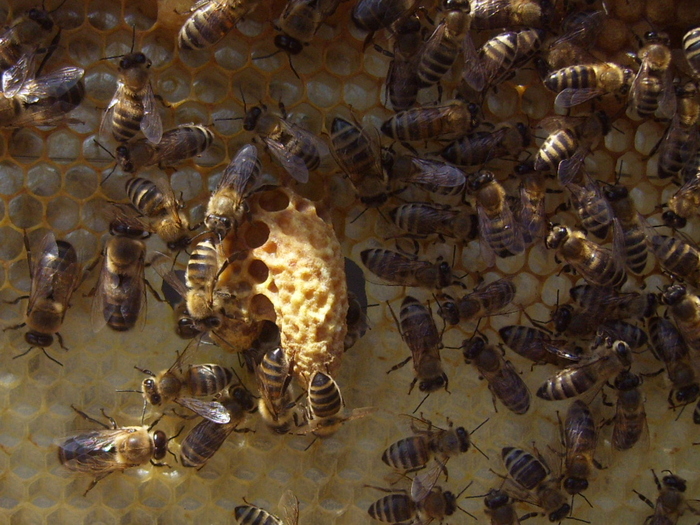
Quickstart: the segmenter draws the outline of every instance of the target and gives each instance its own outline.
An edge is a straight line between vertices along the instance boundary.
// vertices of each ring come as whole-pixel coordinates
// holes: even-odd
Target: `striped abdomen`
[[[408,494],[391,494],[380,499],[375,502],[369,507],[368,512],[371,517],[380,521],[391,523],[400,523],[407,522],[415,516],[416,510],[416,506],[414,502]]]
[[[214,45],[227,35],[244,16],[256,5],[257,1],[235,0],[213,0],[194,12],[183,25],[178,36],[178,42],[180,49],[192,50],[201,49]]]
[[[336,415],[342,407],[342,399],[339,388],[334,380],[329,376],[321,372],[316,372],[312,378],[309,385],[308,396],[309,405],[315,418],[328,418]]]
[[[216,453],[236,427],[238,423],[218,424],[207,419],[203,419],[193,428],[181,443],[180,454],[181,464],[186,467],[201,467]]]
[[[208,396],[213,395],[224,390],[226,386],[230,383],[233,377],[232,371],[228,368],[219,365],[211,364],[203,364],[199,365],[190,365],[187,371],[187,385],[192,396]]]
[[[384,452],[382,456],[383,462],[392,467],[401,470],[410,470],[419,468],[427,464],[431,457],[431,453],[427,445],[425,436],[416,435],[408,438],[402,439],[390,445]]]
[[[563,129],[550,134],[539,149],[536,155],[534,169],[539,171],[542,170],[556,171],[560,162],[569,158],[575,153],[578,147],[578,140],[574,131],[569,129]]]
[[[521,486],[529,490],[535,489],[548,475],[548,471],[544,464],[531,454],[523,450],[512,447],[506,447],[502,449],[502,458],[505,466],[510,476]]]

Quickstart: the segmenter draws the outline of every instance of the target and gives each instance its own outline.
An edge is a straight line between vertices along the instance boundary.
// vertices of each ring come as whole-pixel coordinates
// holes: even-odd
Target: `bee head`
[[[422,392],[426,392],[430,393],[438,390],[444,387],[446,388],[448,383],[448,379],[445,373],[442,374],[429,379],[421,380],[419,383],[419,390]]]
[[[263,113],[263,109],[259,106],[254,106],[247,112],[244,118],[243,127],[246,131],[253,131],[256,127],[259,119]]]
[[[31,8],[27,14],[28,18],[36,23],[45,31],[51,31],[53,27],[53,21],[49,13],[45,10],[36,8]]]
[[[680,492],[686,492],[686,481],[678,476],[671,474],[668,475],[663,477],[662,482],[663,486],[668,489]]]
[[[569,477],[564,480],[563,484],[564,488],[568,494],[572,495],[580,493],[588,488],[588,481],[585,479],[573,477]]]
[[[569,515],[571,508],[569,504],[565,503],[559,508],[548,515],[549,522],[560,522]]]
[[[290,55],[298,55],[302,51],[304,47],[302,43],[298,40],[288,35],[284,34],[277,34],[274,39],[274,43],[276,47],[284,51]]]
[[[42,333],[29,330],[25,335],[25,341],[30,345],[42,348],[49,347],[53,342],[53,336],[49,334]]]
[[[687,292],[686,287],[681,284],[675,284],[667,287],[664,291],[661,296],[663,304],[674,305],[678,303],[686,296]]]
[[[665,225],[671,228],[676,229],[680,229],[685,227],[687,223],[686,219],[678,215],[674,212],[670,210],[667,210],[661,215]]]
[[[164,458],[166,454],[168,441],[166,434],[162,430],[158,430],[153,433],[153,438],[154,450],[153,457],[156,461]]]
[[[502,490],[496,489],[491,489],[485,497],[484,502],[485,506],[489,509],[493,509],[500,508],[508,504],[510,498],[506,492]]]

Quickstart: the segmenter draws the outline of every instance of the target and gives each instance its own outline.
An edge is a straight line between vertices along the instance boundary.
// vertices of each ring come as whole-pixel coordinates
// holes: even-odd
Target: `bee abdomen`
[[[196,396],[203,396],[212,395],[222,391],[232,380],[233,374],[231,370],[219,365],[205,364],[203,365],[191,365],[189,371],[189,388],[192,394]]]
[[[164,195],[154,183],[146,179],[139,177],[135,177],[127,180],[125,187],[129,199],[137,210],[147,217],[152,217],[158,214],[164,210]]]
[[[576,139],[574,131],[568,129],[559,131],[549,135],[537,153],[534,166],[535,170],[545,170],[556,171],[560,161],[570,158],[572,154],[576,151]]]
[[[245,525],[282,525],[281,521],[262,509],[254,506],[247,505],[245,506],[239,506],[235,508],[234,513],[236,521],[240,524]]]
[[[186,437],[181,444],[180,454],[181,464],[186,467],[198,467],[203,465],[217,452],[232,430],[231,424],[218,424],[206,419],[202,419],[190,432]]]
[[[535,488],[541,481],[545,479],[548,473],[543,464],[531,454],[523,450],[512,447],[506,447],[502,449],[502,458],[509,473],[514,480],[526,489],[531,490]]]
[[[369,507],[368,512],[371,517],[380,521],[391,523],[400,523],[407,522],[413,518],[415,513],[415,504],[407,494],[391,494],[380,499],[375,502]]]
[[[585,369],[580,369],[573,371],[565,369],[549,379],[541,385],[537,392],[537,396],[546,400],[563,400],[578,396],[591,388],[596,382],[596,377]]]
[[[409,437],[398,441],[390,445],[384,452],[381,459],[388,465],[397,469],[413,469],[418,468],[428,463],[430,456],[427,447],[421,446],[422,442],[421,438],[413,437]]]
[[[459,49],[454,43],[443,39],[438,47],[432,54],[426,53],[422,53],[418,68],[418,75],[421,87],[429,87],[440,81],[451,68],[457,57]]]
[[[126,142],[137,134],[140,129],[140,124],[143,117],[143,106],[140,98],[134,97],[123,97],[114,107],[112,118],[112,130],[115,140],[119,142]]]
[[[544,81],[545,86],[550,90],[554,92],[559,92],[567,88],[576,89],[591,87],[596,86],[596,75],[593,67],[581,65],[568,67],[552,72]]]
[[[626,231],[624,234],[624,241],[626,257],[626,263],[631,271],[639,276],[644,271],[647,261],[647,250],[645,234],[641,229],[636,229],[633,231]]]
[[[334,380],[325,374],[320,372],[316,372],[311,381],[309,387],[309,403],[315,417],[320,418],[326,418],[331,417],[338,413],[342,407],[342,399],[337,385]]]

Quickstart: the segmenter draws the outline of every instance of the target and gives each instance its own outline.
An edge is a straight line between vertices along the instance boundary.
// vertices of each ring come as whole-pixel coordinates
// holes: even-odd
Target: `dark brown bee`
[[[434,234],[444,237],[454,238],[459,241],[466,242],[476,238],[478,233],[478,221],[475,213],[468,208],[461,209],[444,205],[428,203],[409,203],[398,206],[389,212],[394,224],[414,237],[424,237]]]
[[[31,287],[24,322],[18,325],[5,328],[3,331],[28,326],[25,338],[30,347],[22,356],[35,347],[41,348],[47,357],[60,364],[46,353],[45,348],[51,346],[55,334],[60,346],[64,348],[62,338],[58,332],[62,324],[72,296],[82,275],[82,270],[75,250],[71,244],[62,240],[58,240],[50,233],[45,236],[36,250],[39,257],[32,262],[32,254],[27,237],[25,235],[25,245],[31,280]],[[27,297],[23,296],[13,301],[16,302]]]
[[[475,195],[476,200],[480,234],[483,244],[486,249],[481,251],[485,255],[490,251],[499,257],[508,257],[522,253],[525,248],[522,233],[507,202],[505,190],[492,173],[487,171],[478,172],[471,176],[468,182],[468,190]]]
[[[257,410],[257,405],[252,395],[242,385],[234,385],[218,400],[229,413],[229,423],[219,424],[207,419],[200,421],[187,435],[182,441],[180,449],[180,462],[185,467],[201,468],[219,449],[228,437],[245,420],[246,415]]]
[[[374,32],[388,28],[399,21],[413,11],[416,4],[416,0],[359,0],[353,8],[351,16],[353,21],[358,28],[370,32]]]
[[[591,284],[604,287],[608,286],[618,288],[623,285],[627,277],[619,252],[622,246],[621,232],[617,228],[614,232],[617,238],[613,240],[613,248],[612,252],[586,239],[582,232],[572,230],[565,226],[554,225],[545,242],[547,248],[553,249],[587,281]]]
[[[643,501],[654,510],[654,514],[647,517],[645,523],[652,525],[675,525],[680,517],[688,510],[695,514],[699,512],[688,504],[683,494],[686,490],[686,481],[678,476],[673,474],[669,471],[663,471],[670,473],[664,476],[660,482],[653,469],[651,469],[659,494],[655,504],[651,502],[648,498],[636,491],[634,491],[639,497]]]
[[[472,28],[481,30],[506,28],[516,26],[537,27],[547,27],[553,14],[553,6],[545,0],[471,0]]]
[[[576,400],[569,407],[564,424],[565,458],[565,471],[563,483],[564,488],[570,495],[578,494],[588,488],[592,467],[602,468],[593,457],[597,444],[597,426],[587,405],[580,400]]]
[[[467,452],[471,445],[469,433],[464,427],[458,427],[454,429],[451,420],[448,429],[444,429],[434,426],[431,422],[424,419],[415,418],[411,416],[411,429],[414,435],[399,440],[391,444],[382,454],[382,461],[395,469],[409,471],[424,468],[433,457],[443,468],[447,461],[451,457]],[[420,427],[415,423],[421,423]]]
[[[273,24],[282,34],[277,35],[274,40],[275,46],[291,55],[296,55],[302,52],[304,46],[308,45],[323,22],[335,12],[341,0],[288,0],[284,10],[281,15]]]
[[[453,277],[450,265],[445,261],[439,259],[435,264],[418,258],[389,250],[378,248],[362,250],[360,255],[363,263],[370,271],[385,281],[402,286],[411,286],[438,289],[448,286],[452,283]]]
[[[348,312],[346,317],[347,331],[344,341],[344,347],[346,351],[352,347],[366,333],[369,328],[369,324],[366,313],[367,306],[366,303],[366,297],[364,297],[364,302],[352,291],[348,289]]]
[[[613,94],[626,95],[629,89],[635,73],[631,69],[622,67],[612,62],[597,64],[575,65],[562,68],[550,73],[544,81],[545,87],[558,94],[555,100],[555,104],[562,107],[571,107],[581,104],[599,96],[607,94]]]
[[[381,129],[382,133],[398,141],[418,141],[441,138],[454,138],[461,136],[475,128],[478,122],[479,107],[475,104],[458,101],[454,101],[445,105],[439,106],[430,106],[408,109],[398,113],[382,124]]]
[[[647,251],[646,237],[640,216],[637,211],[626,187],[619,185],[605,186],[602,191],[611,205],[615,216],[623,233],[624,243],[625,262],[630,271],[637,275],[641,275],[646,267],[647,259]]]
[[[591,61],[590,49],[596,42],[602,31],[607,14],[602,10],[594,10],[590,9],[584,10],[573,9],[569,15],[562,22],[560,36],[547,44],[543,50],[543,65],[548,71],[541,76],[545,79],[550,70],[556,70],[576,64],[585,64]]]
[[[466,174],[457,167],[441,161],[421,158],[409,155],[402,155],[388,162],[390,171],[390,178],[392,182],[399,182],[413,185],[429,192],[441,195],[456,195],[463,192],[466,182]]]
[[[687,180],[668,201],[668,210],[663,213],[664,223],[673,228],[684,228],[688,219],[696,215],[700,209],[700,171],[693,176]]]
[[[249,144],[242,147],[231,161],[224,171],[215,191],[211,195],[208,202],[204,221],[207,228],[218,235],[219,239],[223,239],[231,229],[236,228],[242,221],[248,210],[246,200],[260,185],[261,162],[258,156],[257,147]]]
[[[679,177],[684,168],[693,160],[700,144],[700,133],[697,128],[700,120],[700,102],[698,102],[698,88],[694,82],[689,82],[676,88],[677,109],[666,132],[664,137],[658,147],[658,168],[657,173],[659,178]]]
[[[491,489],[486,495],[484,499],[485,513],[490,519],[490,525],[520,525],[522,521],[536,515],[531,513],[519,518],[513,505],[514,500],[505,490],[499,489]]]
[[[700,251],[692,244],[684,240],[673,237],[658,234],[653,228],[646,227],[647,234],[646,237],[648,248],[655,256],[662,269],[676,278],[684,281],[692,286],[698,286],[700,283]]]
[[[466,136],[450,144],[441,151],[440,155],[447,161],[460,166],[470,166],[483,165],[495,158],[507,156],[517,156],[523,148],[529,147],[531,138],[529,128],[524,123],[503,123],[495,131],[479,131]]]
[[[560,488],[560,479],[552,477],[550,470],[542,460],[523,450],[512,447],[504,447],[502,451],[502,458],[509,475],[517,485],[533,496],[536,504],[542,508],[547,515],[550,522],[560,521],[570,514],[571,508],[567,502],[567,498]]]
[[[184,124],[164,132],[158,144],[153,143],[147,139],[140,139],[128,142],[117,147],[115,153],[117,161],[124,172],[131,173],[138,171],[143,168],[155,165],[162,167],[172,166],[189,159],[200,155],[210,147],[214,139],[214,135],[207,127],[200,125]]]
[[[514,325],[509,325],[499,329],[499,333],[507,346],[515,352],[525,358],[539,364],[545,363],[558,365],[567,364],[571,364],[573,360],[563,358],[566,340],[553,340],[548,333],[540,329],[534,327]],[[570,355],[567,351],[566,355]]]
[[[700,27],[693,28],[684,35],[682,43],[685,56],[686,59],[696,76],[700,78]]]
[[[84,432],[67,439],[58,447],[58,459],[63,466],[72,471],[86,473],[95,477],[85,492],[84,496],[101,480],[111,473],[143,465],[149,461],[155,465],[154,460],[161,460],[166,456],[168,440],[166,435],[162,430],[151,431],[156,422],[149,426],[135,426],[119,427],[116,422],[102,411],[104,417],[110,421],[111,426],[98,421],[71,406],[79,415],[103,427],[103,429]]]
[[[443,387],[447,389],[448,379],[443,369],[440,357],[441,339],[431,312],[414,297],[406,296],[402,302],[400,313],[400,331],[402,338],[411,351],[411,356],[391,369],[388,373],[402,367],[412,359],[415,376],[409,388],[409,394],[417,381],[420,391],[431,393]]]
[[[677,284],[666,287],[661,296],[663,304],[669,305],[670,313],[687,345],[692,351],[696,352],[700,351],[700,299],[697,295],[689,293],[684,285]]]
[[[284,518],[281,519],[256,506],[248,505],[237,506],[234,510],[234,515],[236,520],[239,525],[298,525],[299,515],[299,501],[291,490],[287,490],[282,497],[279,506],[284,512]]]
[[[394,27],[394,39],[393,52],[389,54],[378,46],[374,48],[392,59],[385,82],[386,95],[391,106],[394,111],[405,111],[415,104],[420,86],[420,81],[417,74],[417,62],[420,57],[418,52],[423,42],[423,27],[420,19],[416,13],[401,19]]]
[[[285,433],[289,430],[293,413],[291,409],[294,405],[292,398],[290,387],[291,378],[290,369],[291,364],[282,348],[278,347],[267,352],[256,369],[256,377],[261,397],[258,403],[258,408],[264,422],[277,433]]]
[[[637,54],[641,65],[637,74],[632,83],[629,95],[630,105],[633,111],[641,117],[646,118],[653,116],[658,111],[660,116],[670,118],[675,114],[676,106],[676,100],[673,85],[672,55],[669,46],[670,41],[668,35],[660,32],[650,31],[644,35],[644,44]]]
[[[322,157],[328,153],[328,148],[322,141],[310,132],[292,123],[288,122],[284,106],[280,103],[281,117],[273,114],[268,111],[266,106],[261,104],[252,108],[246,113],[243,126],[245,130],[257,133],[266,146],[269,152],[293,178],[302,183],[308,182],[310,170],[315,170],[319,165]]]
[[[506,360],[496,347],[489,344],[485,337],[477,337],[470,340],[465,340],[462,345],[462,350],[465,362],[473,364],[477,369],[482,377],[487,380],[490,390],[494,397],[499,399],[507,409],[516,414],[525,414],[530,408],[530,392],[523,380],[510,362]]]
[[[378,207],[385,203],[389,196],[388,185],[388,179],[383,169],[380,146],[375,134],[364,131],[358,126],[337,116],[333,121],[331,127],[331,137],[332,151],[336,160],[341,168],[351,181],[359,196],[360,202],[369,207]]]
[[[212,46],[220,41],[235,27],[238,22],[257,6],[258,0],[198,0],[191,9],[192,13],[183,25],[178,34],[178,45],[180,49],[187,50],[203,49]]]
[[[534,170],[533,163],[525,163],[515,167],[516,175],[522,180],[519,189],[520,197],[519,204],[513,212],[522,232],[524,243],[528,245],[540,239],[544,240],[546,229],[546,218],[545,207],[546,185],[544,174],[540,171]]]
[[[642,347],[648,343],[648,337],[645,331],[638,326],[621,320],[607,320],[602,322],[598,328],[598,334],[614,340],[621,340],[627,343],[633,351]]]
[[[156,106],[155,98],[151,84],[148,71],[152,63],[142,52],[132,52],[120,58],[118,70],[120,74],[117,89],[104,114],[101,126],[101,134],[105,135],[110,127],[114,139],[118,142],[126,142],[137,134],[140,129],[148,141],[154,144],[158,144],[163,134],[162,122]]]
[[[107,324],[114,331],[126,331],[135,327],[146,301],[145,268],[146,245],[143,240],[150,235],[143,228],[140,222],[125,216],[119,216],[110,223],[111,236],[106,243],[103,252],[103,261],[92,305],[92,326],[97,332]]]
[[[590,233],[599,239],[605,239],[613,220],[613,210],[611,204],[604,197],[601,189],[597,182],[590,177],[587,173],[583,172],[582,175],[581,185],[570,180],[563,185],[570,191],[572,202],[581,220],[581,225],[585,231]]]
[[[35,69],[32,64],[42,47],[50,43],[55,43],[61,28],[56,31],[56,25],[51,15],[55,11],[47,11],[43,8],[31,8],[10,22],[0,33],[0,71],[7,71],[18,65],[21,69],[25,69],[26,73],[33,74]],[[6,82],[7,77],[3,74],[3,94],[14,91],[12,87],[14,81]],[[10,71],[10,78],[17,79],[14,72]],[[26,62],[26,66],[20,62]],[[54,37],[54,42],[50,41]]]
[[[454,325],[461,321],[467,321],[492,315],[500,311],[512,302],[516,293],[516,288],[511,279],[505,278],[490,283],[461,298],[455,302],[448,296],[437,297],[440,304],[439,313],[445,320]],[[447,301],[441,301],[444,297]]]
[[[631,353],[629,345],[623,341],[608,341],[599,347],[594,349],[593,353],[584,357],[577,363],[556,373],[545,381],[538,389],[537,396],[546,400],[562,400],[578,396],[588,391],[631,365]]]
[[[629,293],[621,293],[615,290],[603,287],[588,285],[579,285],[571,288],[569,293],[572,299],[584,314],[595,320],[641,319],[649,317],[655,313],[657,302],[656,296],[651,293],[640,294],[635,292]]]
[[[629,450],[637,443],[647,429],[647,423],[644,405],[645,398],[640,388],[641,382],[640,376],[627,371],[621,371],[615,379],[614,386],[618,393],[612,438],[612,446],[617,450]]]
[[[135,209],[142,215],[148,218],[148,229],[158,235],[167,245],[169,249],[174,250],[185,249],[189,244],[189,222],[185,213],[181,211],[182,205],[176,198],[170,185],[164,178],[158,178],[154,182],[148,179],[137,177],[127,179],[125,187],[127,195]]]

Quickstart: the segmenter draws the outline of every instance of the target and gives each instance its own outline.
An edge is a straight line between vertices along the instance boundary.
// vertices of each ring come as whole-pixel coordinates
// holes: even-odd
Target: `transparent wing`
[[[566,108],[573,107],[593,99],[605,93],[604,91],[594,88],[566,88],[557,95],[555,99],[555,105]]]
[[[290,153],[286,146],[278,142],[268,138],[263,138],[264,141],[267,146],[270,153],[294,179],[301,183],[306,183],[309,179],[309,171],[303,159],[294,154]]]
[[[587,149],[584,147],[579,147],[576,151],[570,158],[560,161],[557,172],[558,172],[558,176],[562,184],[567,184],[574,179],[581,169],[587,155]]]
[[[38,299],[46,296],[52,293],[53,285],[53,280],[56,273],[55,269],[46,266],[43,262],[45,257],[58,257],[59,252],[55,237],[53,233],[48,233],[42,240],[37,249],[33,250],[32,258],[33,262],[31,270],[32,281],[31,286],[31,291],[28,303],[28,311],[32,309]]]
[[[241,148],[225,170],[217,187],[217,191],[228,188],[232,189],[236,194],[243,198],[252,190],[255,185],[256,179],[260,172],[260,163],[256,146],[249,144]]]
[[[3,95],[7,98],[11,98],[18,94],[25,83],[32,73],[34,62],[34,53],[23,55],[18,62],[6,70],[2,74],[2,89]],[[28,102],[36,102],[36,100],[28,100]]]
[[[298,499],[291,490],[287,490],[283,494],[277,506],[282,510],[283,519],[284,525],[298,525],[299,517],[299,501]]]
[[[442,471],[441,465],[437,464],[429,469],[416,475],[413,480],[411,488],[411,497],[414,501],[419,502],[425,499],[429,494],[436,484]]]
[[[406,181],[419,184],[434,185],[453,188],[462,187],[466,182],[466,176],[462,170],[450,164],[444,162],[427,159],[412,157],[412,162],[415,168],[414,172]]]
[[[140,124],[140,128],[146,138],[153,144],[158,144],[161,140],[163,133],[163,128],[161,119],[157,110],[155,97],[153,92],[152,85],[149,83],[146,88],[145,95],[143,99],[144,114]]]
[[[119,79],[115,93],[107,107],[101,121],[99,135],[104,138],[110,137],[113,123],[112,115],[115,106],[123,95],[124,86],[123,82]]]
[[[173,259],[167,255],[156,251],[151,260],[151,265],[155,270],[171,287],[174,290],[184,299],[188,295],[188,290],[184,280],[180,278],[176,272],[172,270],[174,263]]]
[[[96,285],[95,294],[93,297],[91,307],[91,325],[94,332],[97,332],[104,328],[106,321],[104,314],[104,274],[105,270],[104,265],[105,265],[104,256],[103,257],[102,265],[100,267],[100,273]]]
[[[197,414],[214,423],[221,424],[228,424],[231,420],[231,416],[228,410],[219,401],[206,401],[194,398],[184,397],[176,398],[176,402],[185,408],[191,410]]]
[[[117,456],[114,452],[116,439],[123,437],[130,429],[146,430],[141,427],[125,427],[121,428],[89,431],[69,437],[58,446],[76,457],[67,462],[66,466],[72,470],[90,473],[94,475],[120,470],[130,465],[120,463],[116,460]]]
[[[487,81],[487,74],[482,61],[475,47],[471,34],[467,34],[463,43],[464,63],[464,67],[462,76],[464,80],[474,91],[481,92],[485,89]]]
[[[84,72],[83,68],[71,67],[66,67],[48,74],[39,78],[30,80],[24,83],[18,95],[24,100],[30,103],[38,101],[39,99],[51,97],[59,97],[73,87],[83,78]]]
[[[662,82],[662,93],[658,108],[657,115],[662,118],[671,118],[676,114],[677,102],[675,91],[673,85],[673,73],[672,68],[667,68],[663,75]]]

